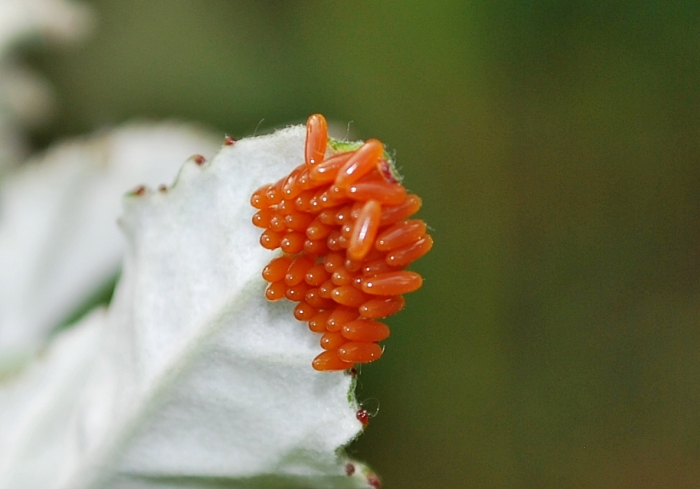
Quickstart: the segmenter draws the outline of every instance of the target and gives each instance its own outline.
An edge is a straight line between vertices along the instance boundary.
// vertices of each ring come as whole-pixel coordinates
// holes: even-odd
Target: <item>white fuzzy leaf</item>
[[[34,161],[25,165],[0,183],[0,316],[0,372],[25,358],[46,340],[46,335],[92,291],[118,272],[125,243],[115,224],[121,209],[121,195],[141,182],[153,185],[172,181],[183,161],[196,152],[214,153],[221,140],[211,134],[184,125],[166,124],[157,125],[135,124],[114,131],[60,145]]]
[[[369,488],[366,470],[359,466],[352,478],[345,474],[346,461],[336,453],[361,431],[351,377],[342,372],[315,372],[310,363],[319,350],[318,336],[293,318],[291,303],[267,303],[260,271],[274,254],[258,246],[259,231],[249,222],[254,210],[248,204],[253,189],[279,178],[303,161],[304,127],[293,127],[271,135],[240,141],[226,148],[209,164],[185,163],[175,185],[166,192],[154,191],[125,197],[125,213],[120,222],[128,243],[121,280],[87,363],[90,372],[65,430],[21,430],[21,440],[46,438],[59,460],[44,464],[44,473],[20,470],[36,454],[27,449],[4,464],[0,454],[0,482],[0,487],[68,489],[229,487],[234,488]],[[42,447],[25,441],[17,443],[21,447]],[[24,427],[41,417],[35,412]],[[46,406],[44,415],[50,419],[54,413]],[[89,319],[77,331],[90,329]]]
[[[47,482],[58,473],[67,452],[71,426],[69,422],[75,410],[95,359],[96,347],[99,343],[101,330],[105,324],[106,314],[102,308],[88,315],[81,324],[61,334],[41,358],[18,376],[7,379],[0,385],[0,488],[48,487]]]

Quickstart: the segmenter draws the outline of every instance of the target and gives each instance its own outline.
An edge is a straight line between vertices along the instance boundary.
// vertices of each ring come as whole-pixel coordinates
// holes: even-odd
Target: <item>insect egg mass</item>
[[[320,371],[346,370],[358,363],[371,362],[381,357],[384,349],[377,343],[389,337],[389,328],[378,320],[400,311],[405,303],[403,294],[417,290],[422,284],[421,275],[404,269],[430,250],[433,242],[423,221],[409,218],[420,209],[421,201],[418,196],[408,193],[395,177],[380,141],[372,139],[352,149],[347,145],[338,145],[338,149],[329,149],[326,118],[316,113],[308,119],[303,163],[278,182],[263,186],[252,194],[251,203],[258,211],[253,217],[252,223],[263,230],[259,244],[270,250],[281,248],[282,255],[272,260],[263,270],[262,276],[269,283],[265,295],[271,301],[287,299],[298,303],[294,311],[295,318],[308,323],[310,330],[321,335],[319,341],[322,351],[312,362],[313,368]]]

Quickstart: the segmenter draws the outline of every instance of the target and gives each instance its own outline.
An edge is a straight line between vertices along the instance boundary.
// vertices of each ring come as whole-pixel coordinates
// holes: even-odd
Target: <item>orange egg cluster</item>
[[[420,274],[404,270],[409,264],[429,251],[433,243],[423,221],[407,219],[421,208],[421,199],[410,193],[396,180],[385,157],[383,144],[373,138],[354,150],[339,151],[325,159],[328,141],[326,120],[317,114],[308,118],[304,163],[276,183],[264,186],[254,192],[250,202],[258,211],[253,218],[253,225],[265,229],[260,239],[262,246],[271,250],[281,248],[283,255],[272,260],[263,271],[263,278],[270,283],[266,291],[266,298],[273,301],[285,298],[297,302],[294,312],[296,320],[307,321],[311,331],[322,334],[320,341],[323,352],[313,360],[312,366],[319,371],[343,370],[378,359],[384,351],[378,343],[390,335],[389,327],[375,320],[397,313],[405,304],[402,294],[417,290],[423,284]]]

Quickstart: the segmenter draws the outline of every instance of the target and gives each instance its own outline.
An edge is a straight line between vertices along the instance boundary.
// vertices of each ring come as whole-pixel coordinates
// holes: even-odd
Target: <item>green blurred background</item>
[[[407,186],[424,198],[422,216],[432,227],[436,247],[414,267],[425,276],[425,287],[410,297],[405,311],[389,320],[393,330],[382,361],[362,368],[360,399],[380,408],[363,437],[348,450],[373,465],[389,488],[700,488],[700,89],[700,2],[515,1],[357,2],[93,0],[100,21],[92,37],[76,48],[30,54],[31,63],[53,80],[61,105],[52,125],[34,134],[36,145],[138,117],[197,120],[239,138],[264,128],[302,121],[314,111],[351,128],[357,138],[378,137],[395,150]]]

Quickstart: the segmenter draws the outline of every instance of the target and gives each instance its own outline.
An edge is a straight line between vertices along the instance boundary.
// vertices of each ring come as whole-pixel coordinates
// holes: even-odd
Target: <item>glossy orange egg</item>
[[[299,255],[290,264],[284,276],[284,281],[286,285],[291,286],[297,285],[305,280],[308,270],[314,265],[315,261],[313,257],[306,255]]]
[[[361,319],[349,322],[342,326],[341,333],[344,338],[351,341],[370,343],[381,341],[389,337],[390,333],[389,329],[385,324],[368,319]]]
[[[275,282],[283,280],[287,272],[293,261],[292,257],[284,256],[273,259],[263,270],[262,275],[265,280],[269,282]]]
[[[271,301],[275,301],[283,299],[285,296],[287,289],[286,285],[282,282],[272,282],[267,288],[265,294],[266,298]]]
[[[307,122],[307,132],[305,150],[305,164],[310,167],[320,163],[324,158],[326,150],[328,137],[326,120],[321,114],[315,114],[310,116]]]
[[[301,302],[294,308],[294,315],[297,320],[302,321],[308,321],[312,319],[318,313],[317,309],[316,309],[306,302]]]
[[[376,343],[356,342],[348,342],[338,348],[338,356],[343,362],[366,363],[372,362],[380,358],[383,352],[381,346]]]
[[[331,310],[324,310],[319,312],[308,321],[308,325],[310,330],[317,333],[324,333],[326,330],[326,323],[328,319],[332,312]]]
[[[338,172],[334,184],[341,188],[347,188],[367,174],[376,166],[383,154],[384,150],[383,144],[379,141],[375,139],[370,139],[359,148]]]
[[[348,322],[358,319],[359,315],[357,308],[342,307],[336,307],[327,318],[326,326],[328,331],[338,331]]]
[[[317,287],[321,285],[330,278],[330,274],[326,270],[322,263],[316,263],[307,269],[305,277],[306,282],[310,285]]]
[[[405,247],[393,250],[387,254],[385,260],[388,265],[398,267],[407,265],[418,259],[427,253],[433,247],[433,241],[431,235],[426,235]]]
[[[351,229],[350,237],[347,250],[347,256],[352,260],[359,261],[365,258],[373,247],[379,226],[381,214],[381,204],[376,200],[368,200],[364,205],[360,211]]]
[[[400,205],[405,201],[407,194],[405,188],[399,184],[390,184],[384,181],[378,182],[373,181],[371,182],[359,182],[351,186],[346,189],[346,195],[353,200],[365,202],[369,200],[374,200],[384,205]]]
[[[390,295],[397,295],[412,292],[421,287],[422,283],[422,277],[414,272],[398,271],[384,273],[364,279],[362,285],[362,291],[368,294],[385,296]]]
[[[400,311],[405,306],[405,299],[400,295],[390,297],[373,299],[363,304],[359,308],[359,312],[362,317],[371,319],[388,317]]]
[[[328,371],[347,370],[353,367],[354,362],[347,362],[340,359],[337,351],[325,351],[316,357],[315,357],[312,363],[313,369],[320,371]]]
[[[426,231],[426,226],[424,222],[420,220],[406,220],[398,223],[386,229],[377,237],[375,245],[376,249],[382,251],[387,251],[408,245],[416,241],[425,235]]]

